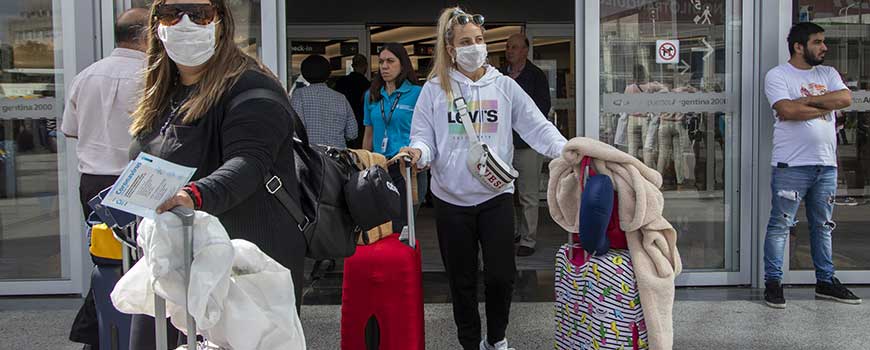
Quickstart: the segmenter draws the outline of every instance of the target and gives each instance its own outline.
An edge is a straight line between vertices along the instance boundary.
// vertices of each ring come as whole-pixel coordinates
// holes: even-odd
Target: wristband
[[[200,209],[202,206],[202,199],[201,194],[194,182],[190,182],[189,184],[182,188],[190,197],[194,203],[194,209]]]

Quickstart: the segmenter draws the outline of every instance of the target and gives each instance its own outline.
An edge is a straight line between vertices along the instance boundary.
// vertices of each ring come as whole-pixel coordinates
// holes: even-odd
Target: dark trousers
[[[156,349],[155,326],[155,319],[151,316],[140,314],[133,314],[131,320],[130,341],[129,350],[151,350]],[[167,319],[167,349],[174,349],[180,345],[186,344],[186,338],[183,334],[173,327],[169,319]]]
[[[69,337],[72,341],[91,345],[93,350],[99,349],[99,327],[97,319],[97,313],[93,295],[93,291],[89,291],[82,306],[76,316]],[[88,201],[97,195],[102,190],[113,185],[119,176],[81,174],[79,191],[81,203],[85,220],[88,220],[92,210],[88,204]]]
[[[484,267],[485,307],[487,322],[487,340],[491,343],[501,341],[505,337],[516,273],[514,245],[514,220],[513,199],[511,194],[503,194],[481,204],[471,207],[454,206],[435,197],[436,226],[442,258],[447,272],[453,305],[453,310],[459,341],[464,349],[478,349],[481,338],[481,323],[478,308],[477,288],[478,274],[478,251],[482,249]]]
[[[88,204],[89,201],[103,190],[109,187],[111,187],[118,178],[118,176],[112,175],[101,175],[81,174],[80,181],[79,191],[81,203],[85,220],[88,220],[88,218],[92,212],[92,210]]]

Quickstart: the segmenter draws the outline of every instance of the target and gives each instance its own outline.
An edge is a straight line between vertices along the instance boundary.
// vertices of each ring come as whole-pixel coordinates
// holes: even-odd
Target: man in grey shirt
[[[358,134],[358,128],[353,110],[344,95],[328,87],[325,82],[330,75],[330,64],[323,56],[313,55],[302,61],[301,68],[303,78],[311,84],[308,86],[296,89],[291,98],[291,105],[304,124],[309,138],[309,143],[343,148],[347,146],[347,141],[355,139]]]

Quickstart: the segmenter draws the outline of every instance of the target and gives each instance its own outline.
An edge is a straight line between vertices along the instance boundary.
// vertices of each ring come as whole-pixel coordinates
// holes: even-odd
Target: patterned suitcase
[[[599,256],[586,255],[581,247],[567,244],[561,247],[556,256],[555,291],[555,349],[586,350],[623,350],[648,348],[646,327],[630,256],[628,250],[612,249],[606,254]]]

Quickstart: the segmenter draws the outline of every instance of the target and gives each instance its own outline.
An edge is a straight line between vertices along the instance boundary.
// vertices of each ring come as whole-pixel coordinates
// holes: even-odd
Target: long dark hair
[[[407,79],[411,84],[418,85],[418,77],[412,66],[411,61],[404,46],[398,43],[393,42],[384,44],[381,52],[388,51],[394,54],[398,59],[401,65],[401,71],[397,77],[395,82],[396,88],[400,87]],[[379,102],[382,98],[380,91],[386,84],[379,72],[378,74],[375,74],[370,89],[370,102]]]

